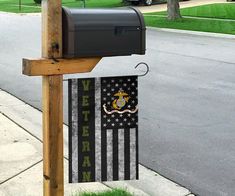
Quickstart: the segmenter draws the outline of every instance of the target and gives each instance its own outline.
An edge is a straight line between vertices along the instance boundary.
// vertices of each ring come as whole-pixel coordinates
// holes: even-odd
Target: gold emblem
[[[131,110],[130,109],[126,109],[122,110],[124,106],[126,106],[128,102],[131,97],[125,92],[121,89],[117,93],[113,94],[115,95],[113,96],[117,98],[113,100],[112,104],[113,110],[109,111],[107,110],[106,105],[107,104],[103,104],[103,108],[106,114],[110,114],[117,113],[119,114],[128,113],[134,114],[135,113],[138,111],[138,105],[135,106],[135,109]]]
[[[130,98],[130,96],[122,90],[121,89],[117,92],[119,93],[114,94],[115,97],[117,97],[112,103],[113,108],[119,110],[121,110],[126,104]]]

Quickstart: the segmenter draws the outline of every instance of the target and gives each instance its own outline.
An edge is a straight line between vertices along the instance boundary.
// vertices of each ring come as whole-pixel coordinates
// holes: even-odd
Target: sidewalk
[[[41,112],[2,90],[0,90],[0,160],[0,196],[42,196],[42,144],[41,119],[42,115]],[[140,166],[140,181],[131,181],[96,183],[68,184],[68,160],[68,143],[67,136],[68,130],[67,126],[64,126],[64,147],[65,157],[64,161],[65,169],[65,195],[71,195],[76,192],[91,191],[95,192],[100,191],[107,190],[111,188],[120,187],[124,188],[136,195],[167,196],[193,196],[190,191],[165,178],[141,165]]]
[[[180,8],[184,8],[197,6],[210,4],[217,3],[232,3],[225,0],[190,0],[188,1],[184,1],[180,2]],[[164,4],[160,4],[149,6],[137,6],[138,9],[143,13],[158,12],[162,11],[166,11],[167,9],[167,5],[165,2]]]

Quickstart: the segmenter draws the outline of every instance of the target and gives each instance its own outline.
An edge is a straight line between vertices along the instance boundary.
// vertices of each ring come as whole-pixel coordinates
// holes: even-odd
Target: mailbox
[[[89,57],[120,56],[136,54],[145,54],[146,47],[145,40],[146,29],[143,16],[136,8],[112,9],[72,9],[63,7],[63,55],[65,58],[84,57]]]

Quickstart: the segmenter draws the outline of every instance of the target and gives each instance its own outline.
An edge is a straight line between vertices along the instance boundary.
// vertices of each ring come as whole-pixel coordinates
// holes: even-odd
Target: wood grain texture
[[[43,177],[44,196],[64,196],[64,177],[63,154],[63,75],[49,76],[43,76],[43,144]],[[58,58],[62,57],[62,13],[61,0],[43,0],[42,3],[42,58]]]
[[[62,57],[62,13],[61,0],[43,0],[42,3],[42,57],[47,58],[53,58],[51,57],[57,58]]]
[[[63,155],[63,75],[57,76],[44,76],[43,79],[43,162],[44,192],[44,196],[60,196],[64,195],[64,188]]]
[[[57,58],[58,62],[51,59],[23,59],[23,74],[26,75],[30,76],[51,75],[68,74],[79,73],[90,72],[97,64],[101,59],[102,58],[99,57],[95,58],[88,58],[68,59],[58,59]]]

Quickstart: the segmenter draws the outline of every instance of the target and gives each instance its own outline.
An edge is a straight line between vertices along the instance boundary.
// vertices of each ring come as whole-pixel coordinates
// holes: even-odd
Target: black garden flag
[[[97,78],[75,79],[69,79],[69,166],[69,183],[84,182],[104,181],[127,180],[131,180],[138,179],[138,103],[137,94],[138,76],[125,76],[123,77],[109,77]]]

